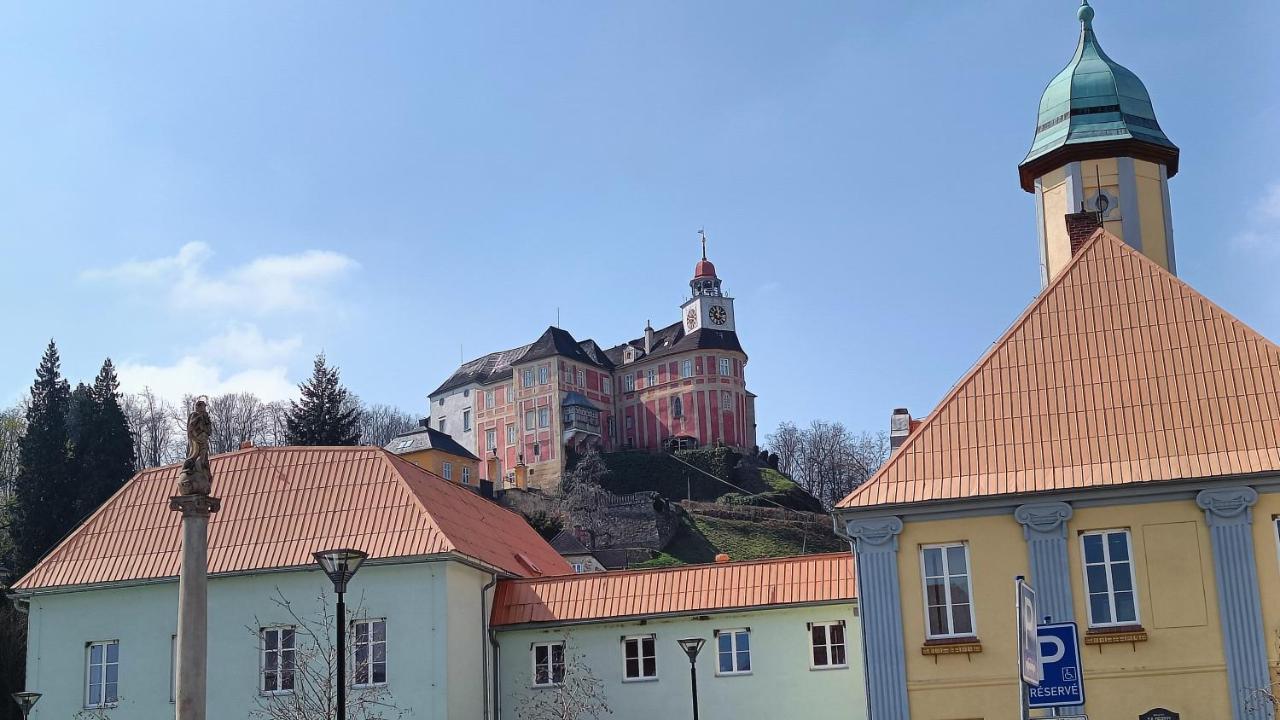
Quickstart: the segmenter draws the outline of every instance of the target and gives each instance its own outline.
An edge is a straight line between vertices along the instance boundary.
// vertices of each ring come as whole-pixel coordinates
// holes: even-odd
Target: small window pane
[[[1129,556],[1128,549],[1127,534],[1122,532],[1108,533],[1107,539],[1110,558],[1112,562],[1128,560]]]
[[[1108,600],[1108,596],[1104,593],[1090,595],[1091,618],[1094,624],[1103,624],[1111,622],[1110,606]]]
[[[927,601],[930,606],[941,606],[946,604],[945,597],[945,587],[943,579],[931,579],[926,582],[926,593]]]
[[[1103,562],[1102,541],[1101,536],[1097,535],[1088,535],[1084,537],[1085,563],[1099,563]]]
[[[1134,594],[1130,591],[1117,592],[1115,597],[1116,613],[1116,621],[1121,622],[1134,622],[1136,619],[1136,614],[1134,602]]]
[[[1106,569],[1104,565],[1096,565],[1088,567],[1086,571],[1089,588],[1090,593],[1099,592],[1105,592],[1107,588],[1106,575]]]
[[[951,594],[951,600],[953,604],[965,603],[969,603],[967,578],[962,577],[957,579],[953,579],[950,584]]]
[[[833,665],[846,665],[845,647],[842,639],[839,644],[834,644],[831,648],[831,661]]]
[[[947,548],[947,556],[948,572],[952,575],[960,575],[967,573],[965,551],[965,546],[952,546]]]
[[[966,604],[956,604],[953,609],[954,615],[954,623],[953,632],[957,634],[971,634],[973,630],[970,609],[970,605]]]
[[[1126,562],[1113,565],[1112,570],[1113,589],[1117,591],[1132,591],[1132,579],[1129,564]]]
[[[828,664],[827,653],[827,649],[825,645],[815,645],[813,648],[813,664],[816,666],[824,666]]]
[[[96,665],[101,665],[102,659],[103,646],[100,644],[95,644],[90,646],[90,663]]]
[[[925,572],[926,576],[933,577],[943,576],[942,557],[941,549],[935,548],[926,548],[924,552]]]
[[[949,634],[949,630],[946,619],[946,608],[939,606],[931,606],[928,611],[930,633],[934,635],[942,635]]]

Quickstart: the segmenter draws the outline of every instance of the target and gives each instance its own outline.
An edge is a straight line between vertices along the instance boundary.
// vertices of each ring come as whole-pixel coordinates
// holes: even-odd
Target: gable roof
[[[603,366],[594,359],[590,355],[569,332],[557,327],[551,326],[515,360],[513,364],[523,363],[556,356],[563,356],[583,363]]]
[[[563,556],[572,555],[588,555],[592,552],[579,540],[574,532],[566,529],[559,532],[550,542],[551,546],[559,553]]]
[[[563,623],[605,621],[636,616],[670,615],[804,604],[852,602],[856,596],[852,554],[845,552],[740,562],[722,563],[642,570],[612,571],[528,580],[500,580],[495,596],[491,624],[497,626],[550,622]]]
[[[1099,229],[1037,299],[950,392],[875,475],[836,505],[848,509],[1025,494],[1255,473],[1280,470],[1280,348],[1113,235]]]
[[[478,457],[469,451],[448,434],[432,428],[426,427],[399,434],[386,445],[384,449],[397,455],[402,455],[414,452],[433,449],[453,455],[478,461]]]
[[[209,528],[209,572],[215,574],[313,565],[312,551],[332,547],[355,547],[368,552],[371,560],[455,553],[516,576],[572,572],[567,563],[517,514],[380,449],[369,447],[283,447],[248,449],[211,457],[215,495],[222,500],[222,509],[211,517]],[[141,471],[12,587],[18,593],[50,588],[177,577],[180,561],[180,513],[168,510],[168,502],[181,471],[179,464]]]
[[[438,395],[473,383],[483,385],[498,382],[512,377],[512,363],[532,346],[524,345],[519,347],[491,353],[464,363],[439,387],[429,394],[430,399]]]

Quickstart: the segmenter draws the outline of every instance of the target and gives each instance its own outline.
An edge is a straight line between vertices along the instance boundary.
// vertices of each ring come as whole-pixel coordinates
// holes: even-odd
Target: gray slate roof
[[[422,428],[401,434],[391,440],[384,449],[398,455],[429,449],[436,449],[450,454],[475,460],[480,459],[446,433],[430,428]]]

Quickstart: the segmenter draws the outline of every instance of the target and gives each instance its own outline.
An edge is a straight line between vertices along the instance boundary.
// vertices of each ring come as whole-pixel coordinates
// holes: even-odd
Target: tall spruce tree
[[[16,573],[22,574],[33,567],[37,560],[71,529],[79,517],[74,499],[76,482],[67,423],[71,402],[71,392],[67,381],[61,377],[59,356],[55,343],[51,340],[37,369],[36,379],[31,388],[26,420],[27,428],[19,448],[19,470],[15,479],[11,526],[14,549],[13,565]]]
[[[286,440],[289,445],[315,446],[358,445],[361,438],[359,427],[360,411],[349,391],[341,385],[338,367],[327,367],[325,355],[321,353],[315,358],[312,378],[299,385],[301,400],[291,402],[286,417]]]
[[[86,516],[114,493],[132,475],[135,461],[132,437],[127,420],[119,401],[119,383],[112,361],[107,358],[91,387],[80,383],[73,393],[68,424],[77,484],[76,506],[80,517]]]

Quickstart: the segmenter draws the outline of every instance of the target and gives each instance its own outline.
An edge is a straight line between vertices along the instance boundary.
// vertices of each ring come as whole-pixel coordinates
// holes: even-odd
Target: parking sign
[[[1017,618],[1019,629],[1020,671],[1022,681],[1033,688],[1040,684],[1041,676],[1038,647],[1038,635],[1035,593],[1032,587],[1020,577],[1016,579],[1017,601]]]
[[[1084,690],[1076,623],[1058,623],[1038,626],[1039,649],[1042,679],[1038,686],[1029,688],[1029,708],[1047,708],[1084,705]]]

